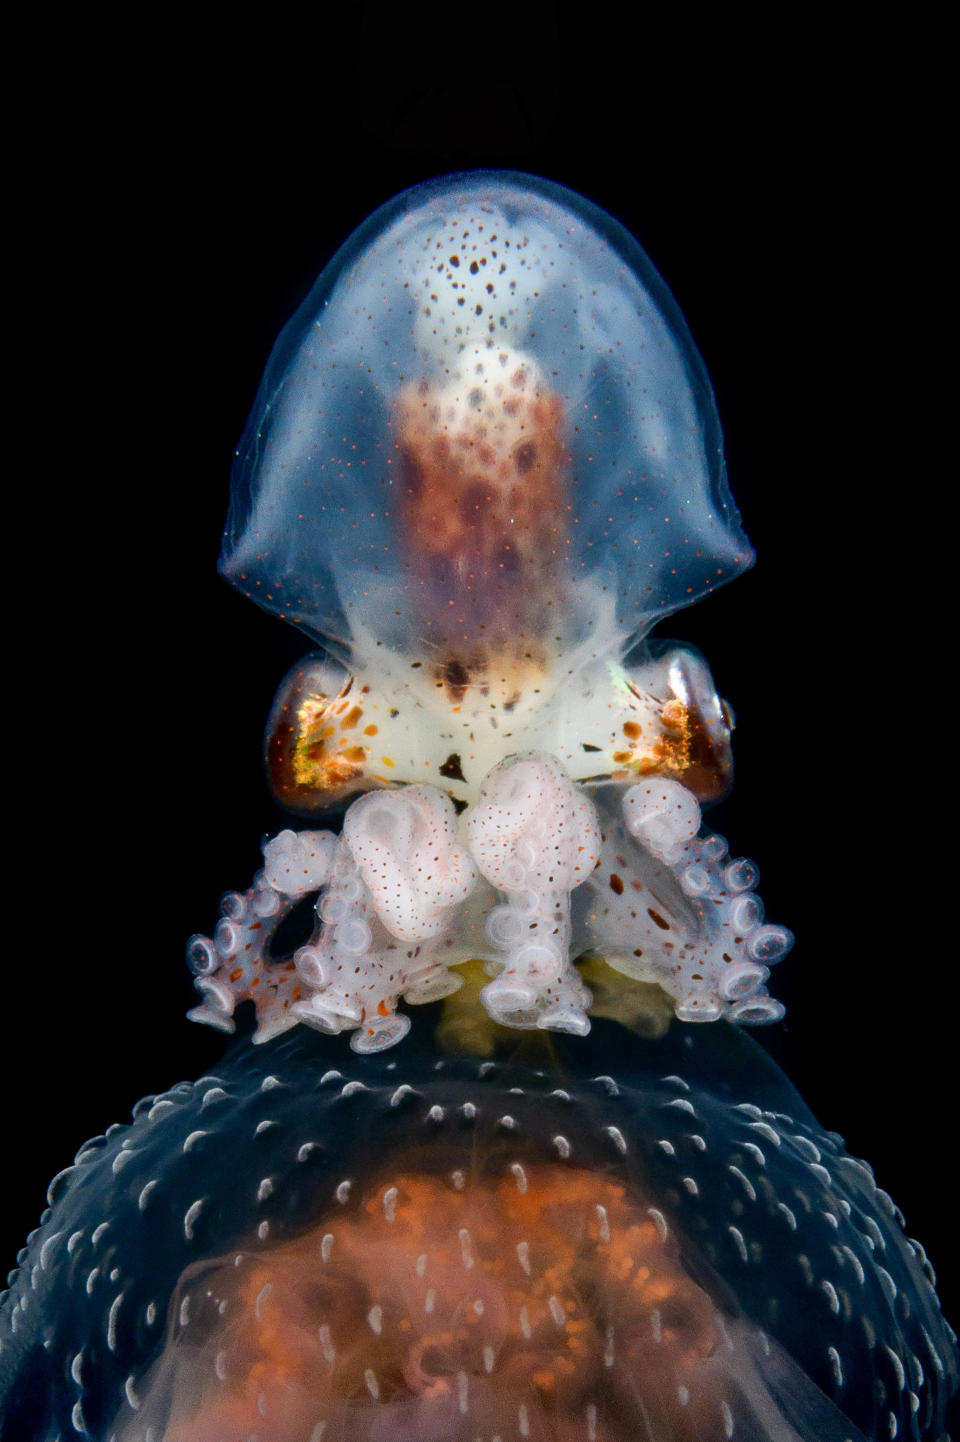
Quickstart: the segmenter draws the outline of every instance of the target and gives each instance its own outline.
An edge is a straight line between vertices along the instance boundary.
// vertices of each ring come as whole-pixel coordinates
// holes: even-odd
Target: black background
[[[274,337],[325,261],[369,211],[406,185],[447,170],[498,165],[538,172],[590,196],[634,231],[673,290],[714,378],[732,486],[759,559],[754,570],[664,629],[701,647],[736,714],[737,787],[712,822],[761,867],[767,913],[799,938],[770,986],[788,1005],[787,1022],[762,1036],[823,1121],[872,1163],[938,1266],[948,1315],[960,1312],[949,1176],[955,1148],[956,961],[952,853],[952,648],[933,584],[945,573],[946,427],[933,396],[942,279],[935,265],[926,150],[934,124],[922,67],[929,39],[811,32],[653,31],[641,6],[627,28],[599,10],[570,29],[548,5],[534,18],[357,10],[338,35],[286,30],[213,40],[145,25],[109,60],[88,32],[62,85],[37,65],[26,202],[16,221],[29,243],[12,289],[27,302],[22,395],[7,422],[25,452],[7,483],[33,516],[7,525],[8,575],[25,656],[9,669],[10,775],[9,838],[4,1073],[8,1261],[42,1208],[45,1184],[87,1137],[128,1116],[134,1101],[215,1064],[223,1039],[182,1019],[192,997],[181,954],[188,934],[213,929],[219,892],[249,883],[262,833],[280,829],[257,766],[272,690],[308,642],[232,593],[214,574],[232,454]]]

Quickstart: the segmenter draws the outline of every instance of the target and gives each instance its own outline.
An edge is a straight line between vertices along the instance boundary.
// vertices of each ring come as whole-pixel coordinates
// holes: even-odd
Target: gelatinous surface
[[[590,202],[535,177],[476,173],[419,186],[378,210],[338,254],[283,333],[274,352],[238,454],[223,559],[224,572],[245,594],[321,638],[357,649],[373,642],[412,661],[429,655],[452,682],[503,657],[517,667],[599,634],[622,641],[739,573],[753,559],[726,484],[717,416],[706,373],[672,297],[632,237]]]
[[[391,1060],[350,1057],[337,1042],[300,1029],[255,1051],[242,1043],[217,1073],[142,1103],[134,1123],[84,1147],[76,1166],[52,1185],[53,1215],[35,1236],[5,1310],[5,1366],[19,1368],[10,1416],[34,1416],[41,1436],[191,1439],[269,1437],[275,1442],[317,1437],[609,1439],[938,1437],[956,1378],[955,1355],[916,1247],[904,1238],[889,1200],[833,1134],[824,1133],[764,1053],[725,1025],[692,1029],[676,1022],[662,1041],[623,1043],[623,1030],[602,1022],[591,1038],[562,1040],[554,1065],[440,1061],[410,1038]]]

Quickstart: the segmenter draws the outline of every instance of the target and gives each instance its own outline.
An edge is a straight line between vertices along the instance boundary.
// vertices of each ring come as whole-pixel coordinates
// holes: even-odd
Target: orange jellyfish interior
[[[164,1415],[164,1442],[327,1442],[359,1438],[409,1442],[521,1437],[563,1442],[718,1436],[723,1382],[712,1360],[721,1349],[724,1328],[715,1304],[684,1268],[664,1217],[620,1180],[569,1165],[514,1163],[499,1176],[422,1175],[406,1169],[375,1181],[358,1197],[335,1202],[327,1216],[296,1240],[265,1250],[238,1250],[188,1269],[172,1302],[166,1349],[145,1383],[138,1418]]]

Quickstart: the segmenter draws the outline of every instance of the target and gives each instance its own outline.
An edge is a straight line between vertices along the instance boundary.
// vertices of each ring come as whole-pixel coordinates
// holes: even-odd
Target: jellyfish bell
[[[334,258],[277,342],[236,457],[221,568],[234,586],[323,643],[326,655],[293,668],[269,727],[268,766],[276,794],[301,810],[318,809],[357,790],[411,779],[457,755],[471,793],[500,757],[549,725],[584,775],[651,766],[656,747],[678,750],[658,711],[630,691],[664,693],[713,763],[705,794],[721,794],[729,771],[727,726],[705,666],[687,651],[649,674],[623,676],[610,701],[606,679],[658,620],[736,576],[754,559],[726,482],[719,422],[705,369],[674,300],[635,240],[616,222],[583,198],[534,176],[478,172],[434,181],[405,192],[375,213]],[[603,765],[581,765],[599,749]]]
[[[240,1038],[215,1072],[143,1100],[131,1122],[89,1142],[50,1187],[50,1205],[1,1309],[0,1410],[9,1436],[127,1442],[328,1442],[475,1442],[476,1436],[539,1442],[736,1442],[859,1442],[884,1435],[940,1440],[957,1378],[954,1347],[919,1254],[869,1169],[819,1126],[793,1088],[750,1036],[722,1022],[624,1046],[624,1030],[608,1020],[587,1037],[559,1037],[552,1064],[525,1062],[500,1046],[493,1057],[438,1058],[422,1026],[397,1051],[361,1057],[303,1026],[256,1048]]]

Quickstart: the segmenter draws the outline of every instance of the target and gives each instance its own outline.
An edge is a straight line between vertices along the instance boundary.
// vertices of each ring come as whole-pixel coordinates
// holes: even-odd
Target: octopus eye
[[[748,566],[753,558],[727,487],[718,418],[706,372],[675,303],[643,251],[621,226],[589,202],[539,178],[479,172],[429,183],[402,194],[374,214],[335,257],[284,331],[274,351],[236,458],[221,569],[246,594],[345,655],[375,644],[407,655],[454,656],[472,673],[519,658],[547,662],[587,639],[613,650]]]

